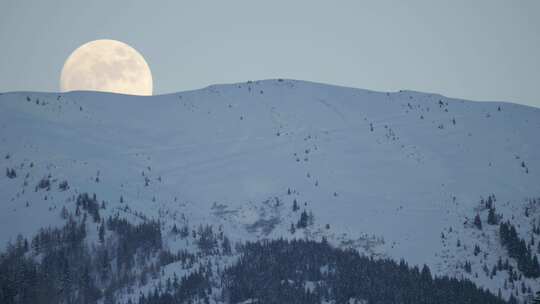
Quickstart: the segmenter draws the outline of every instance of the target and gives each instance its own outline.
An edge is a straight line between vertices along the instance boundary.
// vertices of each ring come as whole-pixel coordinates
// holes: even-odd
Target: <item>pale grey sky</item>
[[[506,100],[540,107],[540,1],[465,0],[353,1],[278,0],[256,1],[105,1],[101,0],[83,1],[59,0],[51,1],[1,0],[0,8],[0,92],[24,90],[45,91],[58,91],[60,72],[65,60],[74,49],[88,41],[106,38],[120,40],[136,48],[146,59],[152,70],[154,81],[154,95],[199,88],[212,84],[271,78],[293,78],[384,91],[404,89],[439,93],[449,96],[477,100]]]

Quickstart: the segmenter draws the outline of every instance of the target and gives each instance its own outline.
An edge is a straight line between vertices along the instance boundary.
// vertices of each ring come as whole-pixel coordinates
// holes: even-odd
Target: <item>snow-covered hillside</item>
[[[435,274],[468,278],[496,293],[500,288],[505,296],[511,291],[503,271],[491,278],[483,272],[484,264],[491,270],[499,258],[505,259],[509,256],[499,242],[498,227],[487,225],[487,212],[479,202],[494,194],[497,212],[517,226],[520,237],[529,242],[533,234],[533,225],[540,225],[540,200],[531,201],[540,196],[540,109],[504,102],[474,102],[409,91],[385,93],[292,80],[277,79],[225,85],[215,85],[199,90],[149,97],[139,97],[92,92],[52,93],[17,92],[0,94],[0,168],[16,171],[12,179],[4,173],[0,179],[0,239],[2,247],[19,234],[30,237],[42,227],[63,224],[58,212],[65,206],[69,211],[75,211],[74,196],[82,192],[95,193],[108,205],[105,212],[125,214],[129,218],[137,214],[161,220],[167,232],[175,225],[209,223],[221,227],[234,240],[253,240],[265,238],[326,238],[336,246],[353,247],[366,254],[405,260],[412,264],[428,264]],[[291,231],[291,225],[296,225],[303,210],[310,214],[308,228]],[[168,247],[180,248],[186,244],[169,235]],[[521,278],[527,286],[538,289],[540,279]],[[484,223],[482,231],[472,224],[477,213]],[[42,179],[51,181],[50,190],[37,186]],[[63,180],[69,182],[67,191],[57,189]],[[482,254],[473,254],[473,245],[479,245]],[[471,262],[471,273],[464,270],[465,261]],[[300,209],[293,210],[294,200]]]

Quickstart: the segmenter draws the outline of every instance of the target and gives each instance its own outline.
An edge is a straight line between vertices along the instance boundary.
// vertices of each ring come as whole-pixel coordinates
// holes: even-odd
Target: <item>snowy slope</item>
[[[489,268],[505,251],[498,245],[496,226],[479,233],[464,223],[478,212],[479,200],[491,194],[496,195],[498,212],[520,224],[522,237],[529,240],[533,221],[540,223],[540,208],[528,218],[522,214],[528,198],[540,197],[540,109],[505,102],[474,102],[448,98],[439,95],[407,91],[385,93],[291,80],[266,80],[244,83],[212,86],[199,90],[149,97],[140,97],[90,92],[76,92],[64,94],[25,92],[0,94],[0,167],[16,169],[17,178],[0,177],[0,241],[3,246],[18,234],[31,235],[44,226],[61,224],[58,214],[63,205],[73,209],[72,197],[80,192],[96,193],[113,210],[122,210],[121,196],[133,213],[140,212],[149,217],[161,218],[168,227],[185,222],[221,225],[234,238],[239,240],[280,237],[326,237],[337,246],[352,246],[365,253],[405,260],[413,264],[427,264],[438,274],[466,276],[495,292],[503,286],[504,277],[490,279],[480,273],[481,261],[472,255],[472,246],[478,242],[488,253]],[[305,230],[289,231],[291,223],[296,223],[302,210],[314,213],[314,224]],[[38,182],[49,175],[54,184],[50,191],[35,189]],[[466,274],[458,267],[465,258],[473,261],[473,274]],[[58,184],[67,179],[71,188],[67,191],[58,191]],[[296,198],[301,211],[293,212],[292,205]],[[454,243],[457,238],[466,245],[458,248]],[[540,281],[524,280],[532,287]],[[172,239],[170,246],[183,246]]]

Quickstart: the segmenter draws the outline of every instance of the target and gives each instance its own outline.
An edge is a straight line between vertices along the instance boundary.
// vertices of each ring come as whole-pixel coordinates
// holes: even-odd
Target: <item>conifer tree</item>
[[[475,218],[474,219],[474,225],[477,229],[482,230],[482,224],[481,219],[479,215],[480,214],[476,214]]]
[[[105,229],[104,224],[103,220],[99,228],[99,241],[102,243],[104,243]]]
[[[292,208],[293,212],[295,212],[300,209],[299,207],[296,199],[295,198],[293,202],[293,206]]]
[[[497,216],[495,212],[495,208],[493,207],[491,208],[489,208],[488,215],[487,223],[490,225],[496,225],[497,223]]]

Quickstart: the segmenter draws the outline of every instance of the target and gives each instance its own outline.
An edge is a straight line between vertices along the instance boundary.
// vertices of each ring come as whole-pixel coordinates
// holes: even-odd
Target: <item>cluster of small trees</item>
[[[13,179],[17,177],[17,175],[15,169],[11,168],[6,168],[6,176],[11,179]]]
[[[300,217],[296,225],[296,228],[301,229],[306,228],[311,225],[313,225],[314,220],[314,216],[312,212],[308,212],[304,210],[300,215]]]
[[[490,278],[496,275],[497,271],[507,271],[508,275],[508,277],[504,282],[504,288],[507,289],[508,287],[508,283],[509,283],[513,286],[515,286],[515,282],[521,280],[522,276],[510,263],[508,259],[507,259],[503,262],[501,258],[499,258],[498,262],[493,267],[490,274]],[[529,286],[526,290],[522,290],[523,293],[531,293],[531,290]]]
[[[171,230],[171,233],[177,235],[178,235],[183,239],[189,236],[189,227],[186,225],[184,225],[180,228],[178,228],[176,224],[174,224]]]
[[[532,247],[527,245],[525,240],[519,237],[515,228],[509,221],[500,224],[499,229],[501,244],[507,249],[509,256],[515,259],[519,269],[526,277],[535,278],[540,277],[540,265],[537,257]]]
[[[156,287],[152,292],[146,295],[141,295],[139,299],[139,304],[162,304],[185,303],[209,303],[210,296],[212,295],[212,269],[211,264],[199,264],[198,269],[179,280],[175,275],[173,280],[168,279],[164,287],[160,286]],[[212,225],[200,225],[197,229],[192,231],[192,236],[199,248],[202,255],[229,255],[233,252],[230,240],[225,236],[221,230],[215,231]],[[167,251],[162,251],[159,255],[159,261],[160,265],[164,265],[175,262],[181,261],[183,269],[190,269],[200,260],[198,255],[182,250],[177,253],[173,254]],[[186,225],[179,229],[174,225],[171,232],[175,234],[179,234],[184,238],[189,236],[189,227]]]
[[[47,253],[51,252],[59,247],[67,244],[69,248],[75,248],[81,245],[86,235],[86,228],[84,224],[79,224],[70,217],[64,227],[60,228],[41,228],[39,232],[32,238],[31,245],[35,255],[38,255],[42,253]]]
[[[193,231],[193,235],[199,248],[204,255],[214,255],[219,254],[230,255],[232,252],[232,246],[230,241],[227,236],[224,235],[223,231],[214,232],[212,225],[200,225],[197,230],[197,232]]]
[[[84,211],[86,211],[92,216],[93,220],[97,223],[101,221],[100,213],[99,212],[100,206],[98,202],[95,194],[91,197],[86,193],[81,193],[83,194],[79,194],[76,200],[76,214],[79,215],[81,207]]]
[[[510,257],[514,259],[517,263],[517,269],[511,266],[507,260],[503,263],[501,259],[493,267],[489,275],[492,277],[496,275],[497,271],[505,270],[509,273],[508,282],[512,283],[520,279],[522,275],[529,278],[536,278],[540,277],[540,267],[535,250],[540,254],[540,242],[535,249],[535,242],[534,238],[535,230],[538,230],[534,224],[530,242],[528,243],[523,239],[519,237],[515,227],[510,221],[502,222],[503,216],[496,212],[495,203],[496,199],[494,195],[490,195],[487,199],[482,199],[480,203],[481,207],[488,210],[487,224],[492,225],[499,225],[499,233],[501,245],[506,249]],[[479,214],[476,215],[472,224],[478,229],[482,230],[482,222]],[[481,251],[478,245],[475,245],[473,254],[478,255]],[[525,215],[529,217],[529,208],[525,208]],[[486,265],[486,274],[489,273]],[[533,199],[530,204],[535,204]]]
[[[195,254],[191,253],[186,250],[180,250],[176,253],[171,253],[170,251],[162,250],[158,256],[159,265],[164,266],[176,262],[180,261],[183,269],[187,269],[192,268],[194,264],[197,260],[197,256]]]
[[[60,191],[65,191],[69,189],[69,185],[67,181],[68,180],[63,180],[65,181],[60,182],[58,186]]]
[[[300,217],[295,225],[293,222],[289,230],[293,235],[295,233],[297,229],[304,229],[308,227],[309,226],[313,225],[314,221],[314,216],[312,212],[310,211],[309,213],[305,210],[301,212]],[[293,206],[293,211],[295,211],[299,209],[300,208],[297,209],[294,207],[298,205],[296,205],[296,201],[295,199],[295,203]],[[329,228],[328,226],[327,229]]]
[[[497,200],[496,199],[494,195],[490,195],[487,200],[482,199],[480,203],[480,204],[483,208],[488,209],[488,213],[487,222],[490,225],[497,225],[503,217],[501,215],[496,213],[496,209],[493,203]],[[473,224],[477,229],[482,230],[482,221],[479,213],[478,215],[478,212],[474,218]]]
[[[106,222],[108,230],[115,232],[119,236],[116,248],[116,260],[117,268],[127,270],[135,265],[135,261],[134,257],[141,261],[146,261],[155,253],[162,248],[162,236],[159,222],[151,220],[143,222],[137,225],[133,225],[126,220],[118,217],[109,217]]]
[[[488,211],[487,223],[490,225],[498,225],[501,219],[502,219],[502,215],[496,213],[496,209],[494,204],[496,200],[495,195],[491,194],[493,195],[488,196],[488,200],[481,200],[481,205],[483,205]]]
[[[41,179],[36,186],[35,190],[36,192],[39,190],[44,190],[49,191],[51,186],[50,176],[46,176]]]
[[[214,250],[218,247],[218,240],[213,231],[213,227],[210,225],[206,225],[204,226],[200,225],[196,234],[197,241],[196,241],[199,248],[203,253],[207,255],[212,254]]]

